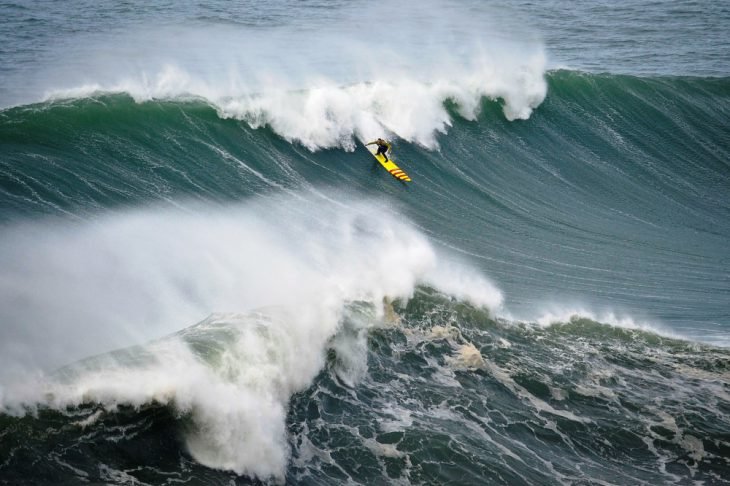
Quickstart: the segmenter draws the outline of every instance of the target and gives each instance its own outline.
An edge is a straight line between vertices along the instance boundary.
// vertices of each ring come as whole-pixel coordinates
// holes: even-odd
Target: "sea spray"
[[[506,119],[527,119],[546,96],[547,55],[542,44],[526,25],[505,27],[490,9],[452,9],[446,1],[432,0],[425,2],[409,2],[396,6],[386,1],[362,11],[349,5],[332,8],[328,16],[311,18],[317,28],[303,29],[288,23],[264,27],[239,23],[212,26],[202,21],[185,26],[137,26],[127,31],[120,29],[100,35],[90,35],[71,52],[49,46],[56,60],[29,74],[0,103],[2,107],[16,104],[14,91],[31,92],[24,103],[125,93],[139,103],[154,100],[202,100],[215,108],[221,117],[243,120],[253,127],[268,126],[280,136],[314,150],[332,148],[354,149],[356,143],[386,134],[433,149],[438,147],[436,136],[452,125],[452,114],[444,107],[445,103],[453,104],[459,116],[473,121],[479,113],[483,97],[501,102]],[[382,20],[376,9],[387,11],[389,25],[398,25],[386,39],[364,26],[376,26]],[[307,7],[290,6],[306,15]]]
[[[420,281],[439,281],[473,301],[499,303],[502,296],[490,283],[448,259],[446,267],[428,240],[403,219],[385,215],[379,202],[355,199],[347,205],[326,205],[321,198],[299,195],[294,198],[262,198],[238,207],[200,207],[194,212],[151,209],[102,215],[92,222],[80,223],[57,219],[12,227],[2,235],[3,281],[14,283],[1,294],[15,305],[3,305],[4,321],[17,323],[17,333],[3,340],[3,359],[30,369],[49,369],[123,341],[139,343],[157,337],[207,310],[215,313],[198,324],[148,343],[82,360],[20,385],[13,375],[3,374],[2,409],[5,413],[49,408],[61,411],[88,405],[112,411],[122,406],[166,405],[193,422],[184,437],[189,452],[200,464],[262,478],[284,478],[289,456],[285,419],[291,395],[308,387],[324,365],[328,348],[338,355],[337,374],[351,387],[364,378],[367,371],[367,328],[384,324],[391,313],[383,304],[393,298],[408,299]],[[17,346],[29,351],[25,358],[10,351]],[[92,348],[84,347],[93,333]]]
[[[376,75],[371,80],[348,84],[321,77],[302,88],[272,85],[253,88],[245,85],[221,89],[195,77],[176,65],[164,64],[156,75],[109,85],[95,84],[53,91],[46,98],[54,100],[95,96],[107,93],[127,93],[139,103],[155,99],[202,100],[215,107],[221,118],[231,118],[245,121],[253,128],[267,126],[288,141],[299,143],[311,150],[341,147],[352,152],[357,141],[369,141],[385,131],[407,141],[417,143],[429,149],[437,149],[436,135],[447,131],[452,123],[445,102],[453,103],[459,115],[469,120],[474,120],[479,113],[482,98],[498,100],[503,104],[503,113],[508,120],[527,119],[547,95],[547,84],[544,78],[545,56],[538,53],[512,69],[477,66],[461,68],[429,81],[423,81],[406,74],[399,77],[389,76],[383,79]]]

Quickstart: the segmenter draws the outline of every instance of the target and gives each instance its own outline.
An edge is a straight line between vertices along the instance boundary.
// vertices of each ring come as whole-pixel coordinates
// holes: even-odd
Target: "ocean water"
[[[526,2],[452,1],[401,2],[309,1],[162,3],[69,1],[0,3],[0,484],[648,484],[730,484],[730,6],[723,2]],[[414,182],[402,184],[377,165],[362,144],[381,136],[393,142],[393,156]]]

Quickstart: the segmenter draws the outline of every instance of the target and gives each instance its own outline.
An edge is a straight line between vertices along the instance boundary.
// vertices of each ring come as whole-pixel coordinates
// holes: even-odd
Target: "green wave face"
[[[405,187],[381,169],[359,144],[369,139],[358,128],[337,130],[338,114],[325,112],[311,124],[339,135],[328,146],[312,147],[286,123],[297,111],[231,110],[232,104],[199,98],[135,100],[124,92],[8,108],[0,112],[0,316],[7,331],[1,354],[22,360],[33,356],[33,339],[51,343],[43,353],[57,365],[75,362],[44,378],[41,389],[0,387],[0,477],[11,482],[165,482],[171,479],[203,483],[281,481],[292,484],[340,484],[349,480],[372,484],[576,484],[724,483],[728,477],[727,408],[729,285],[727,271],[730,230],[730,78],[636,77],[560,70],[546,74],[547,96],[526,119],[507,120],[503,96],[481,96],[476,107],[455,96],[441,96],[419,136],[391,134],[394,157],[414,181]],[[89,353],[89,335],[106,342]]]
[[[720,332],[728,302],[724,280],[728,226],[728,142],[726,125],[730,84],[727,78],[643,78],[558,71],[547,74],[549,95],[528,120],[506,121],[500,99],[483,98],[475,120],[463,119],[463,106],[451,98],[443,102],[449,125],[434,125],[436,146],[430,149],[394,136],[396,161],[415,181],[406,189],[388,178],[364,150],[321,149],[313,151],[292,140],[285,124],[259,125],[268,116],[259,112],[232,112],[203,100],[164,100],[136,103],[124,94],[75,99],[3,110],[0,131],[3,154],[0,164],[0,218],[7,223],[48,216],[90,219],[100,211],[155,205],[184,207],[203,202],[226,204],[270,194],[343,190],[352,197],[384,198],[398,204],[398,210],[445,245],[475,259],[482,271],[499,281],[517,314],[556,299],[576,305],[587,302],[647,314],[702,339]],[[346,147],[361,142],[355,131],[340,141]],[[326,113],[312,124],[335,123]]]
[[[653,203],[670,198],[685,206],[699,205],[697,216],[707,218],[706,212],[727,211],[719,190],[726,187],[727,136],[724,129],[730,85],[726,78],[642,78],[557,71],[547,75],[550,95],[531,119],[513,124],[501,117],[501,99],[483,99],[475,121],[463,120],[458,100],[444,99],[449,124],[437,138],[439,150],[428,150],[395,137],[397,156],[414,171],[422,171],[425,196],[434,197],[433,183],[454,183],[462,193],[498,177],[501,184],[526,186],[524,193],[534,193],[554,205],[539,178],[562,169],[551,189],[562,184],[589,192],[603,203],[633,197],[630,204]],[[62,210],[79,212],[121,204],[139,204],[170,197],[236,198],[280,187],[338,184],[336,178],[359,189],[371,190],[371,181],[351,166],[362,155],[326,150],[303,150],[300,142],[285,143],[291,134],[284,128],[266,125],[267,115],[247,110],[235,115],[202,99],[135,102],[124,94],[102,94],[95,97],[52,102],[3,110],[0,120],[0,141],[3,145],[2,174],[2,216],[8,220],[17,214],[52,214]],[[344,145],[358,142],[359,133],[353,131]],[[631,188],[608,188],[618,181]]]

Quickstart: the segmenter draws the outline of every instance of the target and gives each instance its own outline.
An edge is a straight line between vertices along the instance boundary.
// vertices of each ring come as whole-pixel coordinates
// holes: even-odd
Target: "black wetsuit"
[[[389,160],[387,155],[388,147],[387,143],[383,143],[382,145],[378,143],[378,148],[376,154],[382,154],[386,161],[388,161]]]

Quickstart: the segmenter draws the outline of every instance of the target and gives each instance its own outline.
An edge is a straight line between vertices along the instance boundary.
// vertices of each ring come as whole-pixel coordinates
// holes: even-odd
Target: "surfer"
[[[387,142],[381,138],[379,138],[372,142],[365,144],[370,145],[376,144],[378,147],[376,155],[382,154],[386,162],[389,160],[387,154],[391,149],[391,145]]]

